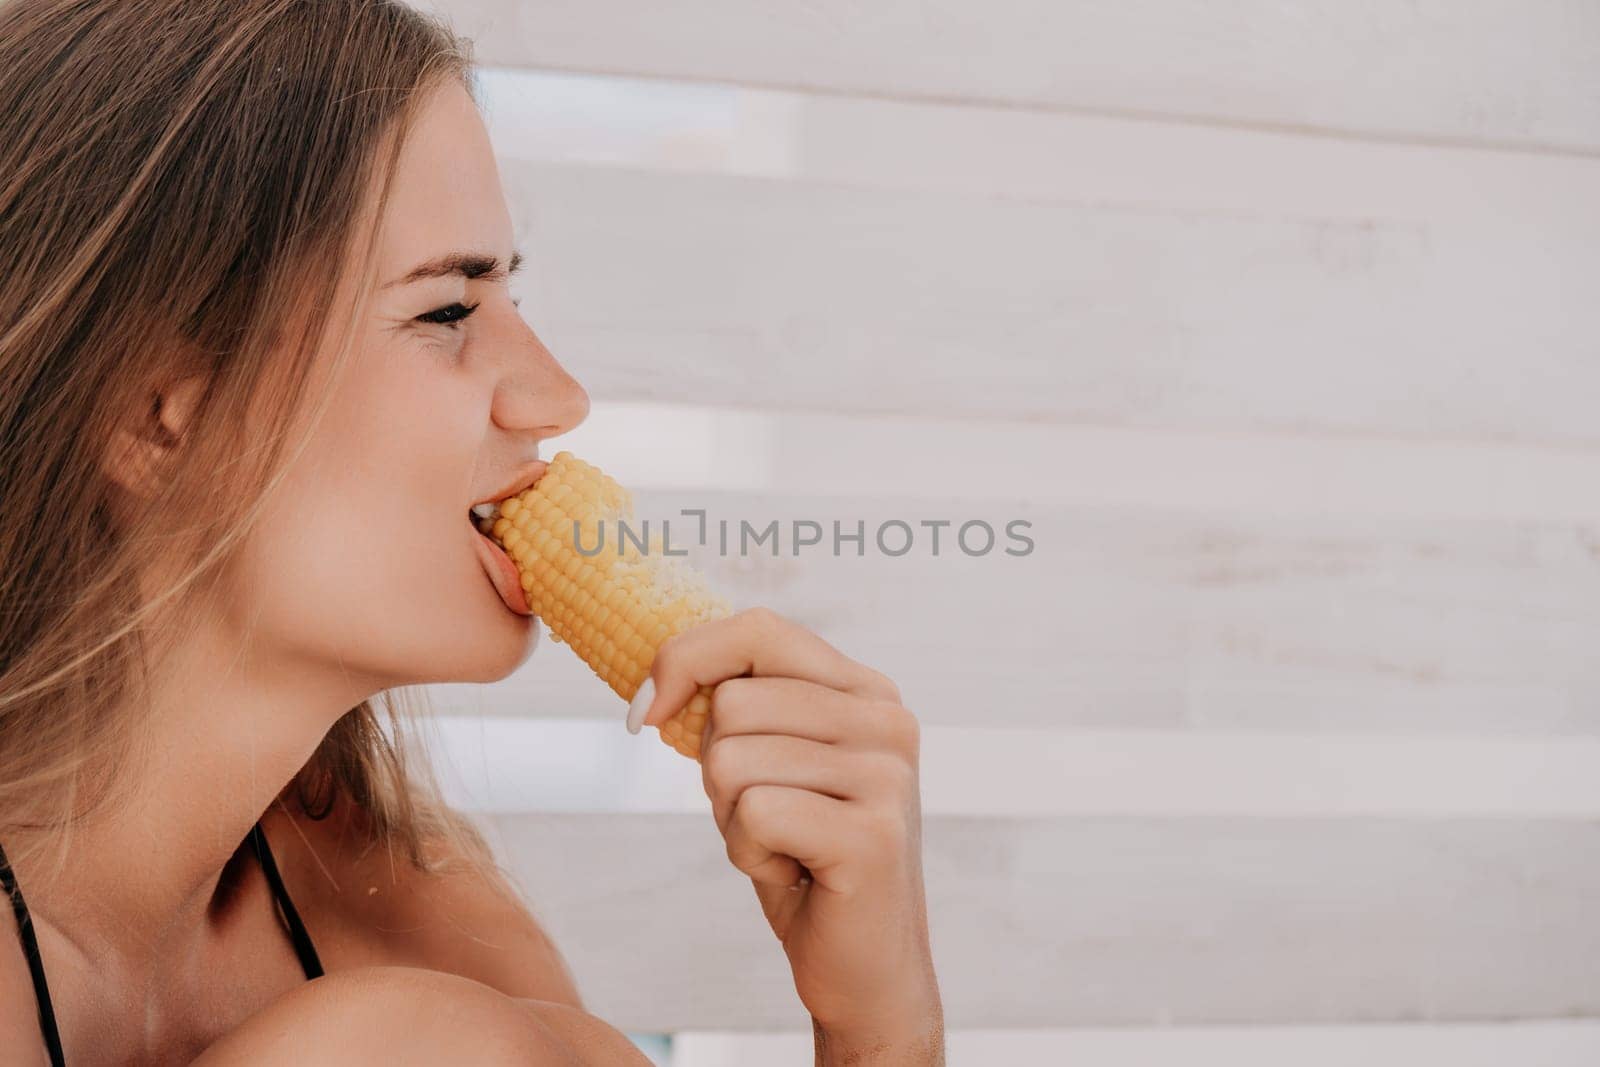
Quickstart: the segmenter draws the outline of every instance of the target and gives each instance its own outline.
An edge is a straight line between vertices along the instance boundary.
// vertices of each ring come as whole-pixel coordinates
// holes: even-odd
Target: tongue
[[[502,549],[479,531],[474,530],[474,537],[481,562],[504,603],[512,611],[529,617],[533,614],[527,600],[515,565]]]

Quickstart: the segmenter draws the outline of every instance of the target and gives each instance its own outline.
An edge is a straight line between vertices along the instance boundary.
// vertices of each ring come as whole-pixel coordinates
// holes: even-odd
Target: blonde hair
[[[373,285],[377,229],[400,147],[425,96],[454,78],[475,98],[471,45],[438,20],[392,0],[11,0],[0,5],[0,374],[0,826],[46,831],[58,864],[75,821],[113,800],[126,774],[154,642],[181,641],[188,606],[215,587],[284,471],[292,421],[310,393],[319,419],[329,397],[307,388],[327,327],[338,328],[332,373],[344,363]],[[427,760],[407,759],[406,724],[423,705],[399,689],[362,702],[342,715],[277,799],[321,819],[345,798],[357,805],[371,842],[397,848],[427,871],[426,841],[441,833],[478,864],[494,867],[488,848],[467,819],[444,804]],[[192,373],[206,382],[186,427],[184,446],[151,493],[128,506],[105,473],[106,451],[117,429],[150,423],[158,385]],[[141,595],[139,576],[179,562],[179,574],[150,597]],[[354,286],[352,306],[329,300],[334,279]]]

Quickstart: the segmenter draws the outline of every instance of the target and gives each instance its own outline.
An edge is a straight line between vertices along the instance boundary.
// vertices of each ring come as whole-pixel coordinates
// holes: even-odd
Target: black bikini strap
[[[0,881],[11,901],[23,950],[28,962],[37,1001],[41,1032],[49,1052],[52,1067],[64,1067],[64,1055],[46,979],[43,963],[31,917],[4,850],[0,847]]]
[[[258,819],[250,833],[250,841],[287,922],[292,943],[308,980],[324,974],[317,952],[283,883],[269,845]]]

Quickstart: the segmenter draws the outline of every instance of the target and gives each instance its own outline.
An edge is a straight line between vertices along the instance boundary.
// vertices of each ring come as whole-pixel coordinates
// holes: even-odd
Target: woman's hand
[[[750,877],[766,917],[790,961],[798,994],[818,1026],[840,1047],[900,1047],[928,1037],[943,1021],[929,943],[921,860],[918,722],[889,678],[848,658],[815,634],[762,607],[694,626],[661,645],[635,704],[649,702],[643,722],[657,726],[686,704],[699,685],[715,685],[712,710],[700,752],[703,781],[732,863]]]

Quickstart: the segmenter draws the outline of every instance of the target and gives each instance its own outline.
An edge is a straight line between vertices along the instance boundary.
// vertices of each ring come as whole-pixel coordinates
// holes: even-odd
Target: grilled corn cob
[[[565,450],[556,454],[536,485],[500,502],[497,509],[479,522],[479,528],[502,548],[516,565],[531,610],[543,620],[555,641],[568,643],[579,657],[625,701],[630,701],[647,676],[658,647],[670,636],[700,622],[731,614],[731,606],[707,587],[702,576],[678,558],[664,555],[662,540],[653,530],[645,537],[634,520],[631,495],[613,479]],[[711,710],[711,687],[703,685],[689,703],[660,725],[659,737],[677,751],[698,761],[702,735]]]

